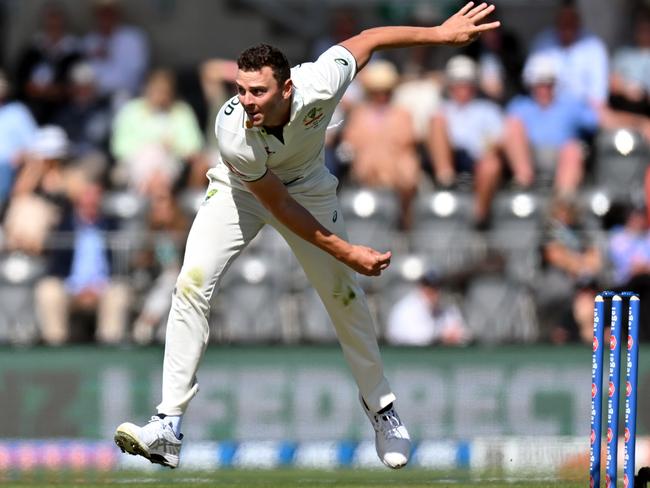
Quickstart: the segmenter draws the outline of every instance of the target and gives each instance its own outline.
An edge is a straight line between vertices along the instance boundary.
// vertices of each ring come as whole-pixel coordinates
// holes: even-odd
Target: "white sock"
[[[177,438],[180,438],[181,434],[181,428],[182,416],[174,416],[168,415],[164,417],[165,422],[171,424],[172,429],[174,432]]]

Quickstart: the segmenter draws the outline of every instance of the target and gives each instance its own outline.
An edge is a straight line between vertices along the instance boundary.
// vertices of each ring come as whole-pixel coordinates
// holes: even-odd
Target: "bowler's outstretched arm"
[[[484,3],[474,6],[474,2],[470,2],[439,26],[427,27],[393,26],[372,28],[363,31],[359,34],[339,43],[351,52],[357,61],[359,71],[366,64],[374,51],[384,49],[428,45],[445,44],[462,46],[475,40],[482,32],[500,27],[500,21],[495,21],[483,24],[479,23],[495,10],[495,6]]]

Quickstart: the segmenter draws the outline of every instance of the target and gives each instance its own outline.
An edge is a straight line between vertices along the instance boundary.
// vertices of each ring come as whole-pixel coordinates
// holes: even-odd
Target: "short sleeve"
[[[506,108],[506,115],[516,117],[521,117],[525,108],[526,102],[524,98],[520,96],[516,96],[513,100],[512,99]]]
[[[503,114],[501,110],[498,105],[489,103],[486,107],[485,114],[486,112],[486,131],[490,134],[493,139],[500,139],[503,135],[504,123]]]
[[[572,109],[577,127],[584,130],[593,130],[597,129],[599,122],[598,113],[588,103],[577,100],[572,100]]]
[[[314,85],[322,83],[322,86],[318,87],[336,97],[342,97],[347,87],[353,80],[357,70],[356,60],[352,54],[345,48],[339,45],[335,45],[323,53],[312,65],[313,68],[320,76],[312,81]]]

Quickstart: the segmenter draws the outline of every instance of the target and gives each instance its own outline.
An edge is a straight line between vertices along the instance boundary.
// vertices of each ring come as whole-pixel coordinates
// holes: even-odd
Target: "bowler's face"
[[[252,125],[256,127],[265,126],[273,127],[282,125],[288,121],[291,92],[291,81],[287,80],[282,88],[280,87],[270,67],[264,67],[258,71],[246,71],[238,70],[236,82],[239,100],[245,110]]]

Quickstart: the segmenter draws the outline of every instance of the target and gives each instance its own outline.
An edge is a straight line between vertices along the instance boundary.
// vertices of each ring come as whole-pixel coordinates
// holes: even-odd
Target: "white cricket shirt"
[[[325,52],[314,62],[301,64],[291,69],[291,77],[293,84],[290,119],[283,129],[284,144],[262,127],[247,127],[248,116],[236,96],[224,104],[216,118],[215,129],[218,151],[218,165],[207,173],[209,178],[224,181],[237,188],[245,189],[242,181],[254,181],[264,176],[269,168],[287,185],[301,186],[326,172],[323,150],[326,130],[337,104],[356,73],[356,61],[352,54],[342,46],[336,45]],[[229,172],[228,178],[223,177]]]

